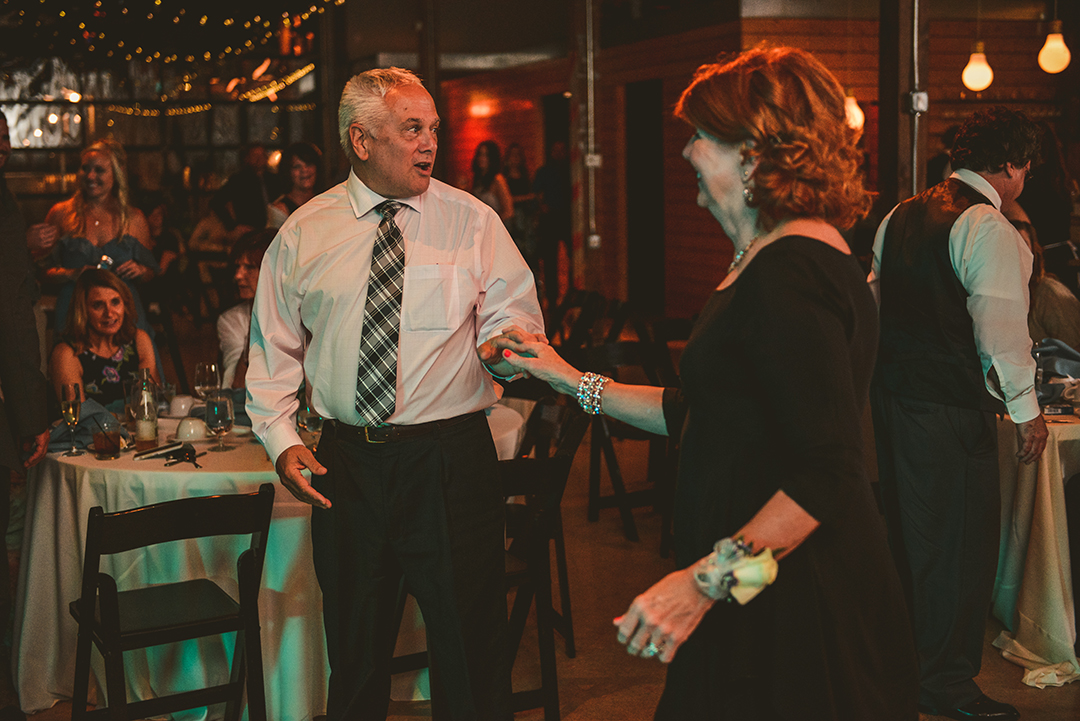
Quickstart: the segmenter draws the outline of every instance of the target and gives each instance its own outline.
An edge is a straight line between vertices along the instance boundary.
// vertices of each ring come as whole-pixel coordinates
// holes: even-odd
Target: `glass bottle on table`
[[[137,451],[147,450],[158,446],[158,389],[148,369],[141,369],[138,381],[133,394],[132,403],[135,420],[135,443]]]

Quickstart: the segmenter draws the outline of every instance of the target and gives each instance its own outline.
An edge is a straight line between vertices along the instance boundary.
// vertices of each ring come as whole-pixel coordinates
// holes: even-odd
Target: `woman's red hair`
[[[864,187],[857,144],[860,133],[846,124],[844,91],[830,71],[809,53],[790,47],[757,48],[744,52],[731,61],[701,66],[675,106],[675,115],[723,142],[745,143],[744,156],[759,160],[753,179],[753,206],[759,209],[759,223],[767,231],[786,218],[820,218],[844,230],[868,213],[872,196]]]

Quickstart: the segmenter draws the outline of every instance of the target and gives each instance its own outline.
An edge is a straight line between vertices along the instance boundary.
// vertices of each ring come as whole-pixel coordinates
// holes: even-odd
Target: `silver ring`
[[[657,655],[662,650],[656,644],[650,641],[641,652],[641,656],[646,659],[651,658]]]

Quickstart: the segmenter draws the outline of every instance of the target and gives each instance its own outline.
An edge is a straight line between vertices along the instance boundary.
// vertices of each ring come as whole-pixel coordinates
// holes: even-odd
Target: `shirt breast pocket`
[[[421,265],[405,267],[402,315],[402,330],[413,332],[451,331],[461,326],[475,304],[475,292],[466,271],[453,265]]]

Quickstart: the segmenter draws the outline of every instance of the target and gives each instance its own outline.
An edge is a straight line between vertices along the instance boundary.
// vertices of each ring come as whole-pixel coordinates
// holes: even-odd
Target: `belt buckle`
[[[363,426],[364,430],[365,442],[373,444],[382,444],[388,442],[385,440],[376,440],[371,438],[369,434],[369,430],[373,426]]]

